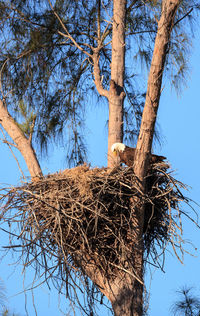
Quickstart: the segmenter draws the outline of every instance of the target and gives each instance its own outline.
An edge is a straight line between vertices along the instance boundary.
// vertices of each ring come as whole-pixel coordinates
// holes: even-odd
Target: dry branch
[[[24,251],[28,252],[28,257],[34,253],[34,257],[39,261],[49,256],[53,256],[58,260],[57,264],[64,263],[70,267],[79,267],[79,262],[92,260],[105,272],[111,276],[130,266],[131,262],[127,263],[130,259],[134,243],[134,214],[130,207],[133,196],[145,203],[145,215],[143,235],[144,239],[146,258],[150,255],[156,263],[159,256],[156,244],[160,244],[161,252],[169,242],[177,253],[181,248],[182,235],[180,202],[189,202],[182,194],[180,190],[184,185],[173,178],[167,170],[169,165],[161,164],[150,169],[147,179],[147,194],[138,191],[132,168],[117,168],[112,170],[105,168],[100,168],[91,169],[86,165],[38,179],[38,182],[32,182],[16,188],[8,189],[7,193],[1,195],[1,200],[3,219],[18,223],[19,227],[18,236]],[[40,258],[41,253],[44,258]],[[135,212],[138,206],[136,204]]]
[[[13,249],[18,252],[23,259],[24,268],[30,265],[34,266],[39,282],[38,286],[45,281],[49,284],[50,279],[58,290],[65,293],[72,303],[75,296],[77,304],[78,294],[82,287],[84,293],[93,301],[105,294],[99,283],[99,276],[105,277],[102,281],[106,280],[108,287],[118,277],[124,278],[124,273],[141,282],[137,274],[136,260],[135,255],[138,248],[138,240],[136,232],[138,228],[137,219],[139,205],[133,206],[133,201],[145,206],[143,231],[144,249],[144,260],[163,269],[165,249],[170,245],[178,259],[182,262],[183,248],[181,215],[185,215],[185,210],[182,211],[184,201],[187,205],[190,201],[180,191],[186,187],[182,183],[173,178],[167,164],[160,163],[152,166],[146,179],[147,191],[145,195],[138,190],[137,180],[132,168],[117,167],[113,169],[103,168],[90,169],[86,164],[63,172],[42,177],[18,187],[2,189],[0,195],[1,220],[8,223],[10,243],[7,250]],[[90,266],[93,271],[93,285],[88,281]]]

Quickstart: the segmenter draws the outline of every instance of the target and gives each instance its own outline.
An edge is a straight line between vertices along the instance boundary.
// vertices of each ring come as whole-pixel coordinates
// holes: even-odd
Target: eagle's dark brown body
[[[135,148],[133,148],[126,146],[124,150],[125,151],[119,151],[119,155],[121,162],[125,163],[126,165],[130,167],[133,166],[135,153]],[[162,161],[167,158],[163,156],[159,156],[157,155],[151,154],[150,163],[153,163],[151,164],[162,162]]]

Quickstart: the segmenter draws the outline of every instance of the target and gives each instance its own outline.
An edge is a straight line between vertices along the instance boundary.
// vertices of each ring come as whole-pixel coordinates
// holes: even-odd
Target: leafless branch
[[[2,139],[1,139],[3,143],[8,144],[11,146],[15,147],[16,148],[18,147],[13,143],[9,142],[8,140]]]
[[[186,14],[174,23],[174,26],[176,26],[179,22],[180,24],[180,20],[181,21],[190,14],[193,10],[193,8],[191,8]]]
[[[25,181],[27,180],[22,170],[22,168],[21,168],[18,160],[11,147],[12,146],[16,147],[17,149],[17,146],[15,144],[11,143],[8,141],[7,140],[4,132],[2,128],[0,126],[1,133],[3,134],[4,140],[3,142],[8,145],[9,149],[10,149],[11,153],[12,154],[14,158],[17,163],[19,169],[21,173],[23,178]]]
[[[17,223],[20,232],[9,236],[17,237],[16,243],[11,242],[10,248],[21,252],[24,256],[24,267],[35,263],[39,272],[42,267],[43,271],[42,275],[48,283],[49,278],[55,281],[59,278],[61,289],[64,283],[75,292],[76,290],[77,278],[84,283],[86,271],[93,271],[95,279],[98,274],[109,275],[110,280],[118,275],[127,274],[141,282],[135,272],[135,267],[132,259],[133,251],[137,250],[137,239],[134,234],[138,228],[134,226],[136,215],[134,208],[129,209],[134,196],[145,204],[144,229],[143,233],[145,256],[145,260],[150,259],[150,263],[163,269],[166,247],[171,245],[177,258],[182,261],[181,257],[186,248],[182,236],[181,216],[185,214],[183,208],[183,203],[188,201],[180,191],[186,187],[172,176],[167,164],[158,164],[151,167],[147,179],[149,191],[144,195],[142,191],[138,191],[137,180],[133,173],[133,169],[119,167],[111,171],[106,168],[99,168],[91,169],[86,165],[45,177],[16,188],[6,189],[6,193],[0,194],[0,201],[2,212],[2,218],[4,222],[9,221],[9,225]],[[140,206],[135,204],[136,209]]]
[[[75,40],[68,31],[62,20],[55,10],[54,9],[52,4],[50,0],[48,0],[50,6],[54,14],[60,23],[62,27],[65,32],[66,33],[64,33],[60,31],[58,31],[58,35],[59,34],[71,40],[74,45],[81,51],[89,57],[91,57],[91,54],[90,54],[81,47]]]
[[[62,36],[67,38],[71,40],[74,45],[75,46],[81,51],[89,57],[93,58],[92,57],[92,55],[82,48],[74,39],[68,32],[66,29],[66,33],[64,33],[60,31],[58,31],[58,34],[62,35]],[[84,44],[85,46],[87,45],[85,44]],[[92,48],[91,45],[90,47]]]

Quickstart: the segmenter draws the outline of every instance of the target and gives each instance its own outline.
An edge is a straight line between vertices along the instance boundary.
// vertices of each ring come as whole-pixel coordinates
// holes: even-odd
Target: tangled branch
[[[132,274],[130,257],[134,246],[134,211],[130,207],[134,197],[139,198],[145,205],[145,214],[143,232],[145,255],[145,260],[150,261],[157,265],[161,265],[159,261],[170,243],[179,261],[183,252],[182,227],[181,216],[185,214],[182,201],[188,204],[190,201],[182,194],[181,190],[186,188],[183,184],[172,177],[168,165],[164,163],[152,166],[146,179],[148,195],[137,191],[136,180],[132,168],[119,167],[114,169],[100,168],[91,169],[86,165],[81,166],[59,173],[40,178],[35,182],[27,183],[21,186],[4,190],[0,196],[1,208],[1,220],[10,224],[13,238],[9,247],[19,251],[24,258],[24,266],[35,265],[37,273],[42,269],[46,279],[53,279],[58,284],[67,284],[66,292],[70,293],[68,287],[72,289],[76,283],[75,277],[81,278],[85,285],[86,279],[81,265],[91,260],[110,278],[121,270]]]

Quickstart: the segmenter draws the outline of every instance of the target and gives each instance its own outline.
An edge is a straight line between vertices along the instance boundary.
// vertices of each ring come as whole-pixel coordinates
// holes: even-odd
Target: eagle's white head
[[[114,143],[111,147],[111,152],[112,150],[113,154],[117,155],[118,152],[123,152],[124,151],[126,146],[122,143]]]

